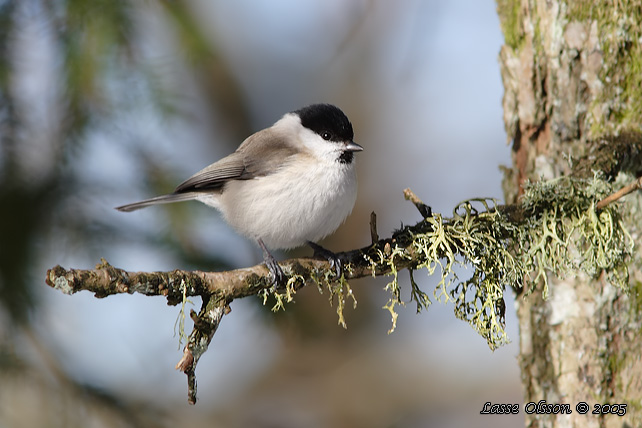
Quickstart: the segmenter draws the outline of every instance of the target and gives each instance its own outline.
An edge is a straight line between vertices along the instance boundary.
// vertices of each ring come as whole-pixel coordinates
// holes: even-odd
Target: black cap
[[[354,135],[352,125],[346,115],[336,106],[329,104],[314,104],[292,112],[299,116],[303,126],[313,131],[327,140],[337,142],[344,142],[353,141]]]

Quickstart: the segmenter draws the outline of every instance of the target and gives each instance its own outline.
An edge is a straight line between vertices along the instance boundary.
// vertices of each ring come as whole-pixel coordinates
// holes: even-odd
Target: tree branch
[[[179,304],[183,299],[183,290],[180,285],[184,283],[186,296],[211,296],[228,304],[235,299],[258,294],[261,290],[269,289],[272,285],[268,269],[264,264],[222,272],[213,272],[176,270],[165,272],[131,272],[114,267],[103,259],[94,269],[66,269],[58,265],[47,271],[46,283],[51,287],[70,295],[82,290],[93,292],[95,297],[102,298],[114,294],[137,293],[149,296],[166,296],[169,305]],[[412,235],[431,231],[432,227],[425,219],[413,226],[406,226],[395,232],[390,238],[380,239],[371,245],[358,249],[336,254],[346,264],[351,265],[344,273],[345,280],[390,274],[393,269],[389,266],[373,265],[371,261],[379,259],[379,253],[385,251],[393,245],[406,250],[412,255]],[[332,269],[326,259],[296,258],[278,262],[288,276],[296,275],[301,279],[296,288],[300,288],[311,280],[317,281]],[[404,258],[396,261],[397,268],[403,269],[417,264],[419,260]]]
[[[640,187],[641,179],[613,194],[610,180],[622,169],[634,170],[638,166],[625,156],[615,164],[600,164],[605,151],[615,149],[602,143],[586,158],[579,160],[572,176],[540,183],[529,183],[519,204],[499,206],[487,199],[468,200],[458,205],[449,219],[434,213],[408,188],[403,193],[417,208],[423,219],[413,226],[404,226],[389,238],[379,239],[374,212],[370,219],[371,246],[337,254],[345,267],[342,277],[338,279],[328,261],[309,258],[288,259],[279,263],[289,279],[286,286],[273,292],[279,304],[297,290],[311,283],[328,288],[333,296],[337,296],[340,321],[345,298],[351,293],[346,280],[370,276],[392,275],[394,279],[386,287],[392,296],[385,307],[391,313],[394,327],[396,318],[395,305],[402,303],[396,274],[401,270],[424,268],[431,274],[440,268],[442,278],[434,292],[437,298],[454,301],[456,316],[470,323],[493,349],[505,342],[503,291],[507,285],[517,290],[532,291],[538,281],[543,281],[546,295],[548,272],[565,274],[575,263],[564,258],[578,253],[583,267],[587,272],[610,271],[612,281],[624,287],[628,277],[624,261],[632,252],[628,232],[620,230],[619,212],[609,203]],[[199,313],[191,311],[194,327],[185,346],[183,356],[175,368],[187,374],[189,403],[196,403],[195,369],[199,359],[207,349],[224,315],[230,312],[229,305],[234,299],[267,293],[272,287],[270,273],[264,264],[225,272],[209,272],[176,270],[169,272],[130,272],[116,268],[103,260],[92,270],[53,268],[47,271],[46,284],[68,295],[86,289],[99,298],[122,293],[165,296],[169,305],[177,305],[191,296],[200,296],[203,302]],[[640,134],[629,133],[610,141],[616,149],[637,159],[642,155]],[[607,238],[575,234],[601,230],[595,225],[598,220],[618,226]],[[428,296],[411,279],[411,296],[417,303],[418,311],[430,304]],[[457,264],[473,266],[473,274],[469,279],[460,281],[452,271]],[[599,164],[608,172],[604,175],[594,174],[589,166]],[[579,242],[578,252],[567,251],[566,242]],[[596,202],[606,217],[590,215]],[[582,248],[583,243],[590,242],[589,248]],[[594,259],[605,263],[593,264]]]
[[[47,271],[46,283],[53,288],[70,295],[83,290],[91,291],[98,298],[125,293],[137,293],[149,296],[164,296],[170,306],[180,304],[186,297],[199,296],[204,300],[199,313],[191,312],[194,328],[184,349],[184,355],[175,367],[188,376],[188,399],[191,404],[196,403],[196,388],[195,369],[200,357],[207,349],[224,315],[230,311],[229,305],[235,299],[259,294],[272,287],[269,271],[264,264],[223,272],[210,272],[177,270],[166,272],[131,272],[114,267],[103,259],[94,269],[66,269],[58,265]],[[412,234],[426,232],[432,228],[427,222],[423,221],[414,226],[404,228],[386,239],[381,239],[367,247],[337,254],[347,267],[341,280],[390,274],[393,268],[400,269],[413,266],[417,260],[398,257],[393,265],[382,265],[371,262],[379,259],[379,254],[390,251],[391,246],[399,246],[411,252]],[[310,258],[297,258],[278,262],[288,277],[296,279],[292,286],[295,291],[312,282],[318,284],[328,281],[328,272],[334,272],[327,261]],[[330,281],[339,279],[330,277]]]

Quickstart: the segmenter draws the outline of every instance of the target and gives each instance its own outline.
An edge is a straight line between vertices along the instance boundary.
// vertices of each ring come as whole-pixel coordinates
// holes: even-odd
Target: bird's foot
[[[307,241],[307,244],[314,250],[313,257],[318,257],[326,259],[329,263],[331,267],[335,272],[337,278],[341,278],[343,271],[343,263],[339,256],[335,253],[311,241]]]
[[[276,260],[269,251],[261,239],[257,239],[258,243],[261,248],[262,248],[263,252],[264,261],[270,273],[272,285],[269,291],[273,293],[279,288],[283,288],[286,283],[286,276],[282,269]]]

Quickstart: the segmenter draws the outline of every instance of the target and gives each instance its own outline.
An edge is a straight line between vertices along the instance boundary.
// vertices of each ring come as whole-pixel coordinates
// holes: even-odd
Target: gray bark
[[[556,0],[498,0],[498,9],[506,42],[500,53],[501,70],[505,92],[503,101],[505,126],[512,145],[513,166],[504,184],[508,204],[515,201],[525,180],[547,179],[570,173],[573,165],[572,160],[587,155],[599,144],[605,144],[626,134],[638,139],[641,126],[641,94],[640,83],[642,1],[587,2],[567,2]],[[540,292],[516,299],[520,331],[519,363],[521,368],[525,403],[544,401],[551,404],[570,404],[571,414],[526,414],[526,425],[530,427],[642,427],[642,367],[640,276],[638,257],[630,264],[631,286],[629,295],[608,283],[604,277],[550,278],[550,297],[544,301]],[[627,404],[625,415],[593,414],[594,405]],[[630,214],[626,226],[639,246],[639,216]],[[624,198],[623,209],[633,212],[640,206],[639,191]],[[622,162],[618,168],[633,175],[641,168]],[[583,401],[589,405],[588,414],[580,414],[575,406]]]

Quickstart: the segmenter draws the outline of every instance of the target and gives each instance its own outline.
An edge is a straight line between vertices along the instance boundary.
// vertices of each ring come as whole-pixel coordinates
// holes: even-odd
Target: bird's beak
[[[345,147],[346,150],[351,152],[355,152],[364,150],[363,147],[356,143],[352,141],[351,141],[347,143]]]

